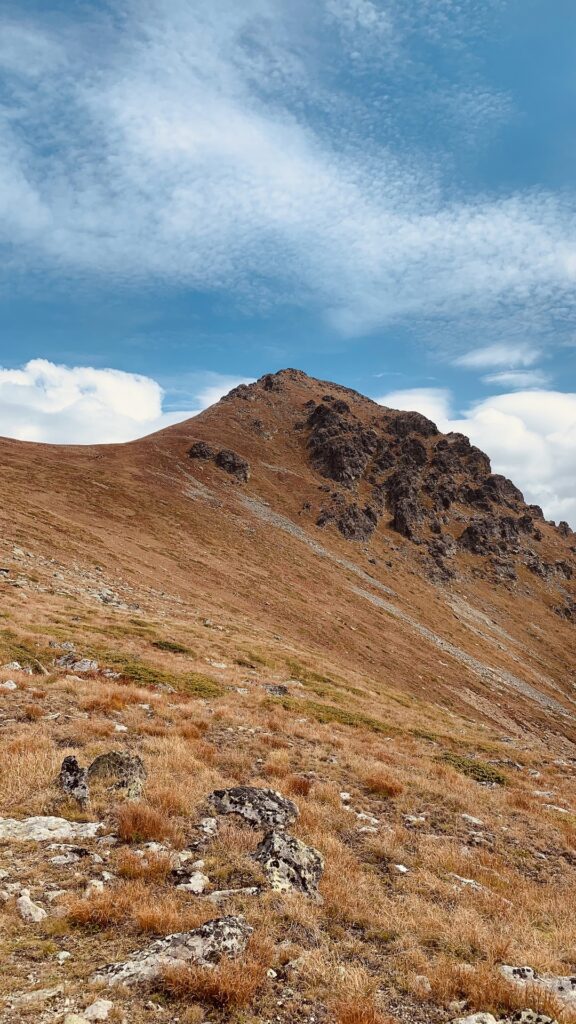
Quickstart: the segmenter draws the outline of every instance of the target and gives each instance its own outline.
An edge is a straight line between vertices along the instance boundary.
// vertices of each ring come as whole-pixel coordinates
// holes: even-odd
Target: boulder
[[[315,849],[306,845],[296,838],[277,831],[271,831],[264,838],[257,848],[253,857],[262,867],[273,889],[281,891],[298,891],[310,895],[315,895],[324,869],[324,861],[320,853]]]
[[[95,976],[94,980],[111,986],[153,981],[167,968],[191,964],[206,966],[218,962],[222,956],[235,957],[242,953],[253,930],[242,917],[227,916],[212,920],[192,931],[173,934],[157,941],[125,962],[107,966]]]
[[[191,447],[188,453],[190,458],[204,460],[213,460],[216,455],[216,451],[203,441],[196,441]]]
[[[262,827],[278,829],[283,829],[295,821],[298,815],[298,810],[295,804],[276,791],[270,789],[246,786],[241,786],[232,788],[214,791],[210,799],[219,814],[237,814],[254,827]]]
[[[89,798],[89,793],[87,781],[87,770],[80,766],[75,756],[71,755],[63,759],[58,779],[59,785],[63,792],[75,799],[82,807],[87,805]]]
[[[17,899],[16,904],[20,917],[25,921],[29,923],[40,923],[47,918],[47,912],[37,904],[33,902],[27,894],[24,893]]]
[[[232,450],[224,449],[219,451],[215,458],[215,463],[218,467],[234,477],[241,482],[246,483],[250,475],[250,467],[248,461]]]

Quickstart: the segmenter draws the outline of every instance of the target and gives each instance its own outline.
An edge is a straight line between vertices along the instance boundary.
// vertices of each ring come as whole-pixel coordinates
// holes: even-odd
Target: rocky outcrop
[[[240,482],[246,483],[250,475],[250,466],[248,461],[236,452],[230,449],[224,449],[216,450],[204,441],[195,441],[187,453],[191,459],[213,462],[217,467],[232,476]]]
[[[266,835],[254,854],[254,858],[262,867],[271,887],[279,891],[296,891],[315,896],[324,867],[324,862],[320,853],[315,849],[306,845],[296,838],[277,831],[271,831]]]
[[[371,455],[375,452],[377,444],[377,436],[374,431],[364,428],[352,413],[348,404],[343,400],[325,396],[323,402],[311,411],[306,424],[310,430],[308,444],[313,464],[324,476],[348,486],[362,477],[366,469]]]
[[[272,789],[244,786],[215,791],[209,799],[219,814],[237,814],[254,827],[265,827],[269,829],[283,829],[295,821],[298,815],[298,809],[293,802]]]
[[[94,981],[112,986],[123,984],[127,985],[153,981],[167,968],[193,964],[208,966],[218,962],[222,956],[235,957],[242,953],[253,930],[242,917],[227,916],[212,920],[192,931],[173,934],[157,941],[125,962],[108,965],[94,977]]]

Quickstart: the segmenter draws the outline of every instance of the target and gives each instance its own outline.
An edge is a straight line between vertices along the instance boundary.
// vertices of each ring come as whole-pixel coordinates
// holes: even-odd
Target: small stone
[[[57,960],[59,964],[63,964],[68,960],[72,958],[72,954],[68,951],[64,950],[59,952],[56,956],[56,960]]]
[[[84,894],[85,898],[89,898],[100,893],[104,892],[104,882],[98,879],[93,879],[88,882]]]
[[[393,864],[392,867],[398,874],[404,875],[410,872],[409,871],[408,867],[402,864]]]
[[[106,1020],[114,1005],[110,1000],[102,999],[98,999],[82,1012],[84,1016],[89,1022],[97,1022]]]
[[[86,769],[80,766],[75,756],[71,755],[64,758],[60,770],[58,781],[60,787],[64,793],[73,797],[82,807],[87,805],[89,797]]]
[[[128,731],[128,727],[120,723],[116,723],[114,727],[114,731],[118,733],[124,733]]]
[[[273,980],[277,978],[278,976],[277,972],[273,969],[271,968],[267,970],[267,977]]]
[[[87,1018],[82,1015],[74,1013],[70,1013],[65,1015],[63,1024],[87,1024]]]
[[[340,798],[343,804],[349,804],[352,798],[350,793],[345,791],[340,793]]]
[[[17,684],[12,680],[8,680],[0,683],[0,690],[10,691],[17,690],[18,688]]]
[[[470,824],[479,827],[484,825],[484,822],[480,819],[466,813],[462,813],[461,818]]]
[[[25,921],[31,923],[39,923],[47,918],[47,912],[41,907],[33,902],[28,895],[23,894],[16,900],[16,905],[21,918]]]
[[[194,894],[201,895],[209,883],[209,879],[206,875],[199,871],[195,871],[189,876],[185,882],[178,884],[176,888],[179,890],[190,892]]]

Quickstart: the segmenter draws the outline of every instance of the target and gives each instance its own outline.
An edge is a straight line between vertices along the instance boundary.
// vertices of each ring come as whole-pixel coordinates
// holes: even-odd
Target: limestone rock
[[[110,986],[122,984],[132,984],[154,980],[167,967],[179,966],[188,963],[207,965],[215,963],[223,956],[235,957],[244,951],[247,941],[253,930],[242,917],[227,916],[212,920],[192,931],[173,934],[157,941],[124,963],[109,965],[96,975],[94,981],[105,982]]]
[[[114,1005],[110,1000],[102,999],[98,999],[87,1008],[87,1009],[83,1011],[83,1015],[86,1020],[92,1022],[97,1022],[106,1020]]]
[[[37,816],[20,820],[8,818],[0,818],[0,839],[27,841],[43,841],[59,839],[79,839],[94,838],[99,830],[103,827],[102,823],[96,822],[81,823],[69,821],[63,818],[48,816]]]
[[[16,900],[16,905],[21,918],[25,921],[31,923],[39,923],[46,919],[48,913],[37,904],[32,901],[28,895],[23,894]]]
[[[241,786],[228,789],[215,791],[210,798],[219,814],[237,814],[255,827],[264,827],[278,829],[283,829],[296,820],[298,813],[296,805],[276,791],[270,789],[246,786]]]
[[[564,976],[549,974],[541,974],[529,966],[516,967],[508,965],[501,965],[501,971],[508,979],[518,985],[532,988],[538,986],[552,993],[560,1000],[567,1003],[576,1003],[576,975]]]
[[[315,896],[324,867],[324,862],[320,853],[294,837],[273,830],[267,834],[257,848],[254,857],[262,866],[272,888],[281,891],[295,890]]]

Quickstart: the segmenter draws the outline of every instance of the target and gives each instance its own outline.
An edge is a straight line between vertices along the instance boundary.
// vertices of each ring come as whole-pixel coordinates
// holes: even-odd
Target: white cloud
[[[454,360],[454,365],[468,369],[503,368],[510,369],[533,366],[540,358],[542,353],[539,349],[529,344],[507,343],[500,343],[473,350],[460,356]]]
[[[547,390],[522,391],[488,397],[457,416],[450,409],[450,392],[432,388],[392,392],[377,399],[383,405],[403,409],[415,409],[435,420],[442,432],[455,431],[468,435],[472,442],[489,455],[493,470],[510,478],[521,488],[527,501],[541,505],[546,515],[558,521],[565,519],[576,529],[576,496],[574,484],[576,477],[576,394]]]
[[[407,146],[393,98],[376,107],[346,98],[334,84],[333,67],[345,67],[351,52],[373,55],[375,36],[394,40],[382,55],[391,92],[399,61],[407,76],[414,72],[409,43],[415,32],[465,52],[466,31],[478,34],[480,4],[419,1],[408,20],[402,2],[384,6],[371,0],[323,0],[316,6],[282,0],[222,0],[215,5],[205,0],[119,0],[114,28],[103,23],[89,38],[68,32],[66,61],[48,65],[39,89],[17,90],[3,128],[0,196],[5,196],[6,227],[0,241],[12,247],[12,271],[43,271],[58,280],[106,278],[127,288],[158,280],[185,288],[228,290],[251,308],[271,301],[296,302],[317,308],[343,334],[358,334],[402,318],[458,318],[464,315],[502,316],[502,310],[528,309],[533,319],[544,323],[561,301],[568,319],[575,300],[576,224],[568,201],[535,191],[494,200],[480,196],[462,200],[447,188],[440,154]],[[12,22],[8,60],[22,68],[32,50],[36,64],[54,45],[40,24],[17,33]],[[479,117],[495,118],[494,96],[479,103]],[[326,29],[336,18],[347,43]],[[475,92],[465,94],[468,113]]]
[[[481,378],[484,383],[497,385],[498,387],[520,389],[531,387],[544,387],[550,383],[550,376],[541,370],[511,370],[486,375]]]
[[[69,367],[55,364],[43,359],[36,359],[17,369],[0,368],[0,435],[28,441],[70,444],[114,443],[128,441],[156,431],[194,415],[245,379],[211,374],[208,386],[199,389],[192,408],[163,412],[164,391],[156,380],[142,375],[111,369],[97,369],[90,367]]]

